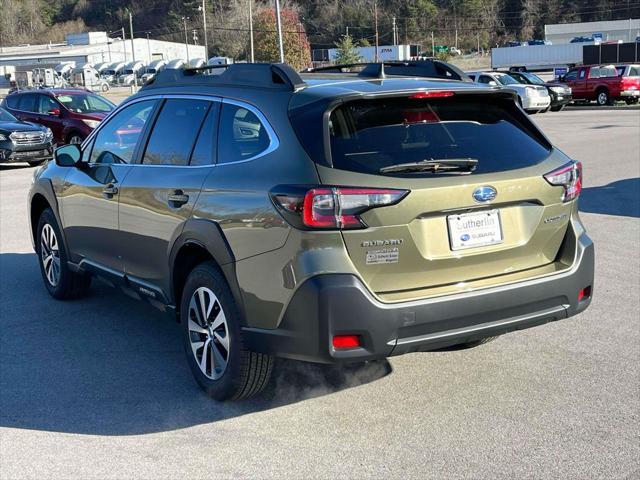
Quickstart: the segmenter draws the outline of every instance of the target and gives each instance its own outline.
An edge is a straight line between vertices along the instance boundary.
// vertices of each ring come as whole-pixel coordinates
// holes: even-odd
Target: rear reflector
[[[333,337],[332,343],[334,348],[339,349],[344,349],[355,348],[360,347],[360,337],[357,335],[338,335]]]
[[[564,192],[562,198],[562,202],[567,202],[576,198],[580,195],[582,184],[582,164],[579,162],[573,161],[555,170],[544,175],[544,177],[551,185],[564,187]]]
[[[581,290],[580,291],[578,295],[578,301],[583,301],[581,300],[588,299],[591,295],[591,286],[587,286]]]
[[[453,91],[424,91],[422,92],[418,92],[409,96],[410,99],[439,98],[455,96]]]

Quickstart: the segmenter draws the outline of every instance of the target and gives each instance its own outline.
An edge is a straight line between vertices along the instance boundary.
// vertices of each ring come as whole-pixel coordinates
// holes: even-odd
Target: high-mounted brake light
[[[394,205],[404,198],[408,194],[408,190],[369,188],[334,187],[317,187],[307,188],[292,186],[279,186],[270,195],[285,218],[295,226],[305,229],[358,229],[367,228],[366,224],[359,216],[372,208]]]
[[[551,185],[564,187],[564,192],[562,198],[562,202],[567,202],[577,198],[580,194],[582,186],[582,163],[575,161],[573,161],[555,170],[544,175],[544,177]]]
[[[455,96],[453,91],[422,91],[413,94],[408,97],[411,99],[438,98]]]

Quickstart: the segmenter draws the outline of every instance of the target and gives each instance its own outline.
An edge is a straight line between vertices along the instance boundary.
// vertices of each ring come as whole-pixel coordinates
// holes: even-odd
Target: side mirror
[[[53,109],[52,109],[47,112],[49,116],[50,115],[55,116],[60,116],[62,110],[55,108]]]
[[[54,153],[54,159],[57,165],[63,167],[72,167],[77,166],[81,163],[82,157],[82,153],[79,145],[75,144],[70,144],[57,148]]]

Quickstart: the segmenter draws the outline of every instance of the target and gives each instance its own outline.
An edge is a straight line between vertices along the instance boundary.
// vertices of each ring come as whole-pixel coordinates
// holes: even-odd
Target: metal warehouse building
[[[47,65],[73,61],[79,66],[85,63],[114,62],[127,62],[133,60],[131,40],[113,39],[109,38],[105,32],[87,32],[66,35],[66,42],[59,44],[31,45],[0,48],[0,66],[33,66],[40,64]],[[144,38],[134,38],[135,59],[147,63],[157,59],[173,60],[171,59],[206,58],[204,46],[155,40]]]
[[[575,23],[555,24],[545,25],[545,40],[550,41],[554,44],[564,44],[569,43],[572,38],[581,36],[586,37],[590,37],[598,33],[602,34],[602,41],[613,41],[634,42],[636,37],[640,35],[640,19],[629,19],[626,20]]]

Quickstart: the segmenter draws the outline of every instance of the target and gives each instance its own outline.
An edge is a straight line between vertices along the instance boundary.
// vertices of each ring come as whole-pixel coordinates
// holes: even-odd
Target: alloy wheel
[[[228,363],[230,350],[229,331],[226,318],[220,302],[212,290],[206,287],[200,287],[194,291],[189,303],[188,320],[189,339],[194,357],[204,375],[211,379],[216,380],[224,374]]]
[[[56,287],[60,278],[60,258],[58,242],[55,232],[50,224],[45,224],[42,229],[41,235],[40,250],[41,259],[46,277],[51,286]]]
[[[606,92],[602,92],[598,94],[598,104],[603,105],[605,105],[606,104],[608,100],[608,96]]]

